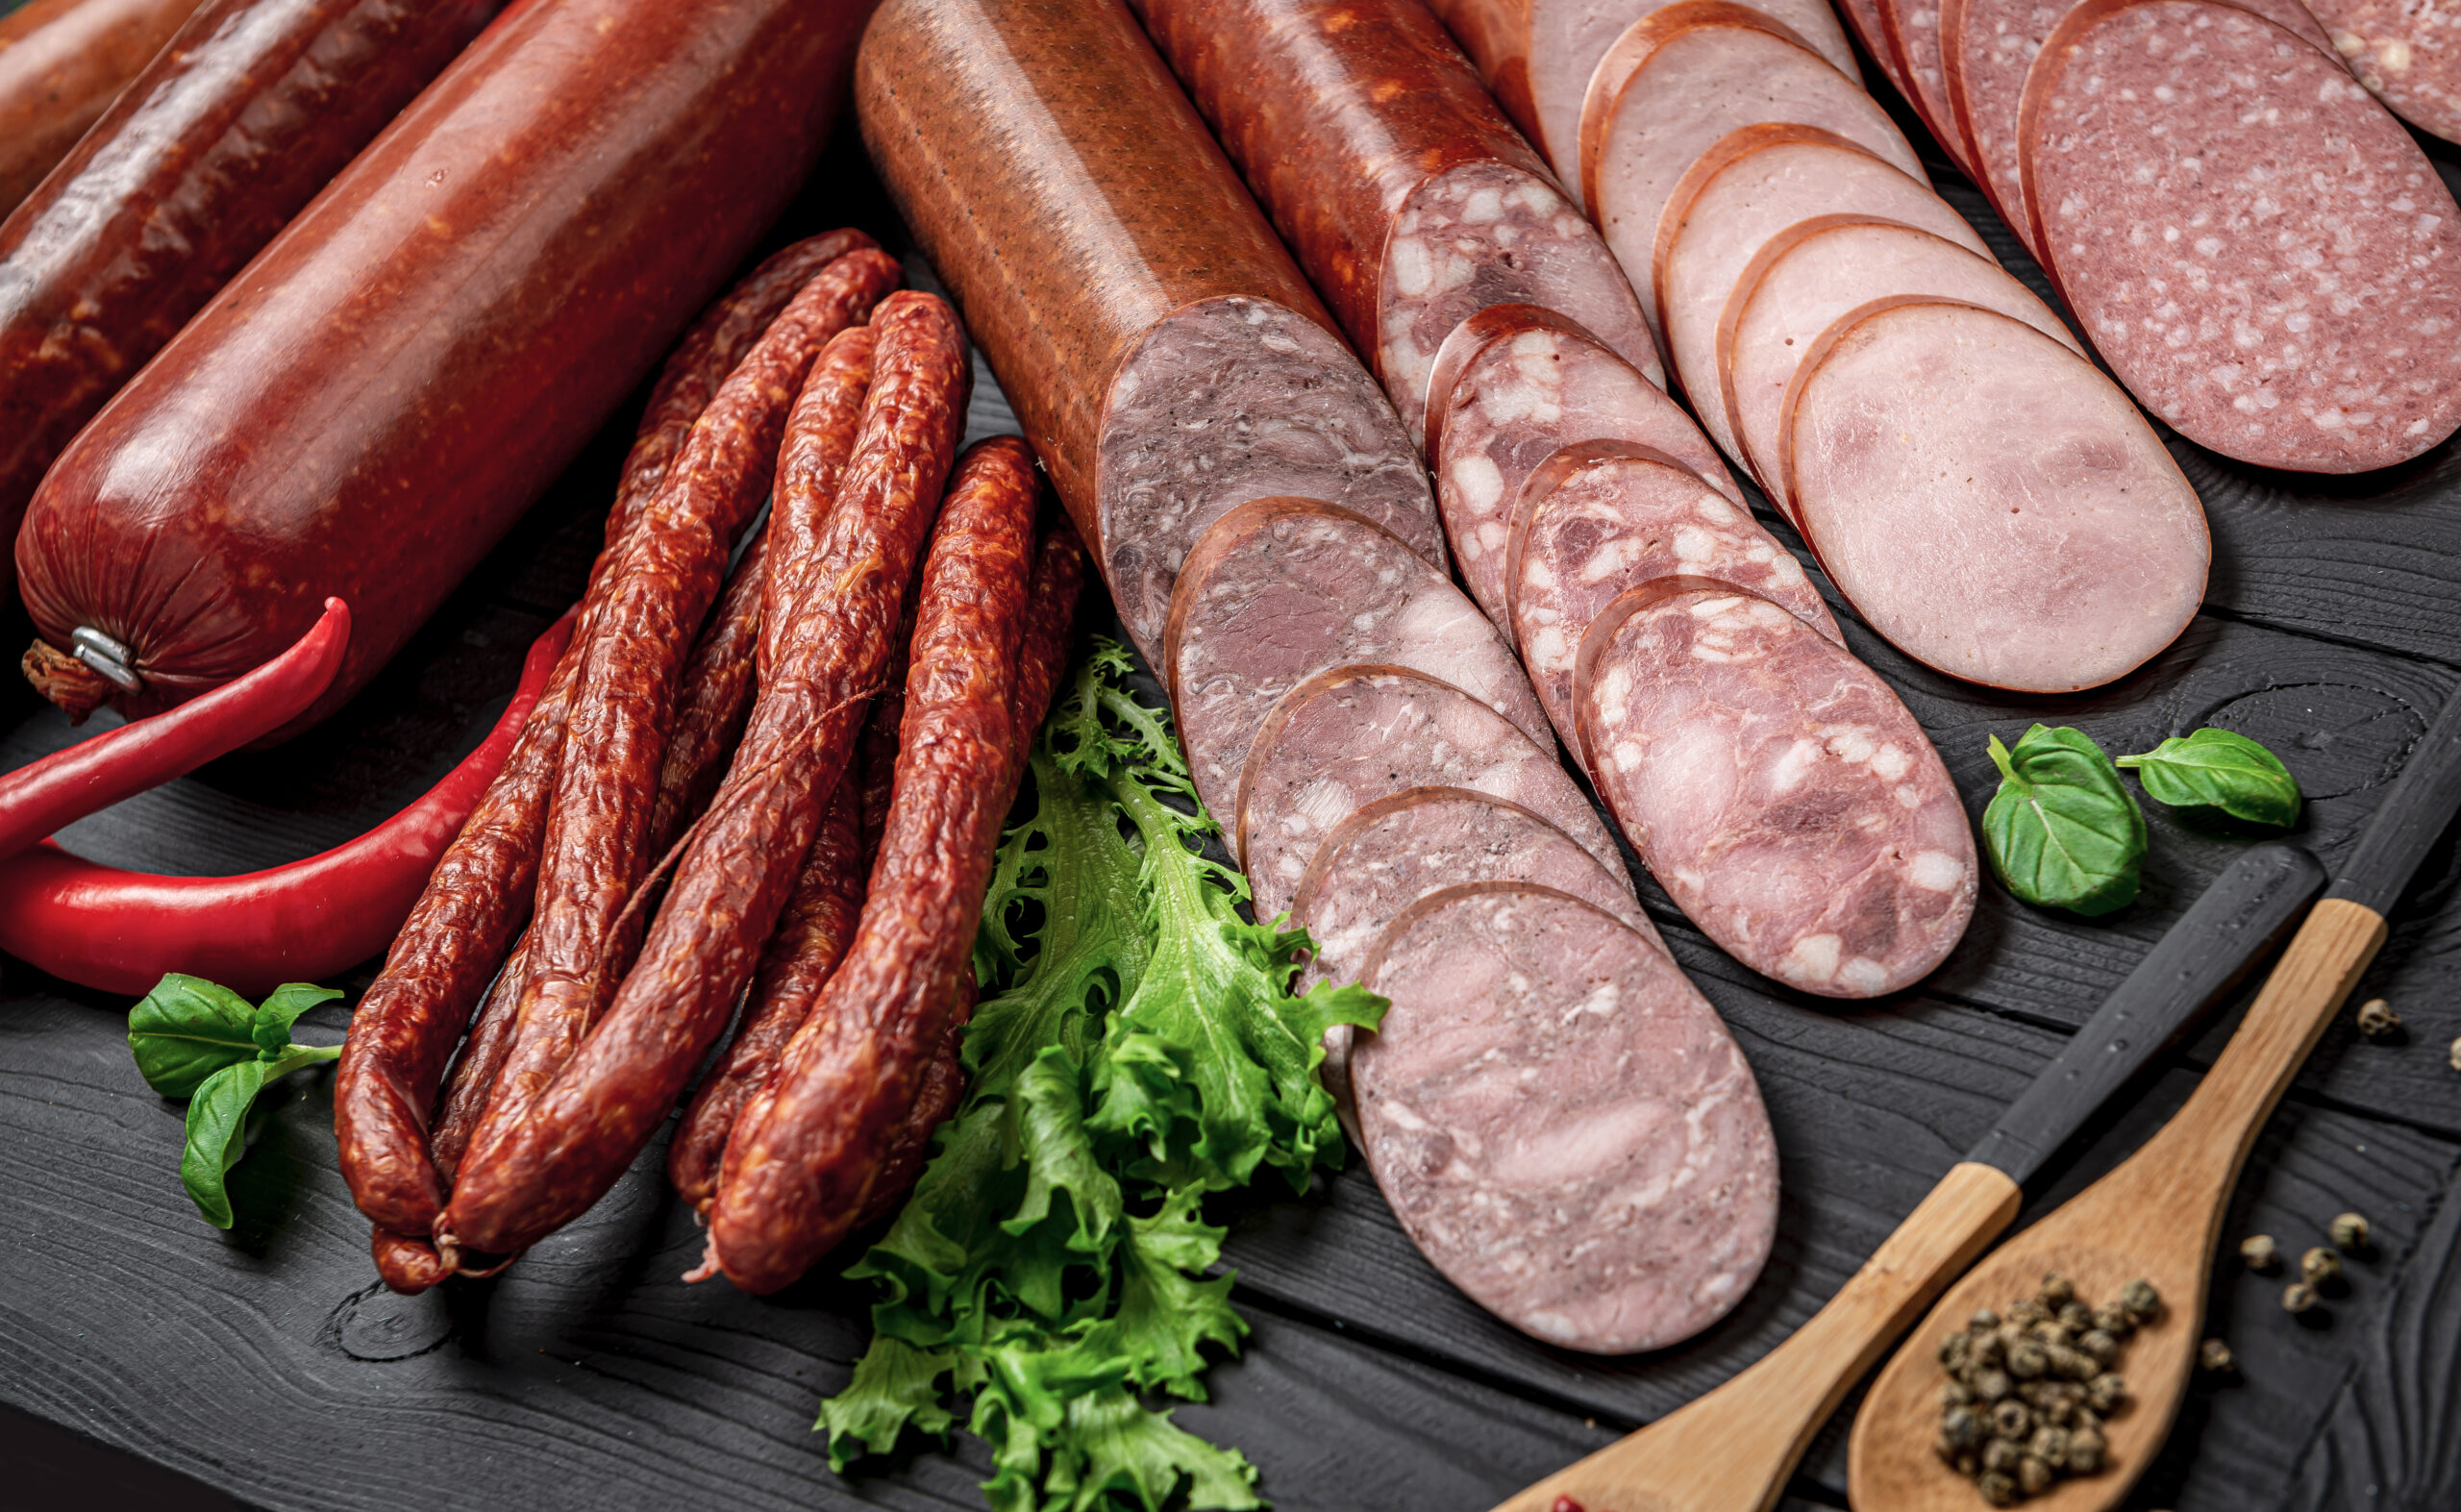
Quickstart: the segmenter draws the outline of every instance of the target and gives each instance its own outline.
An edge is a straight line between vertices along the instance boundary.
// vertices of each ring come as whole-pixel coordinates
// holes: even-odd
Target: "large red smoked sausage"
[[[196,0],[36,0],[0,19],[0,214],[4,214],[34,189],[157,53],[196,6]]]
[[[344,597],[359,618],[348,663],[308,720],[327,714],[383,664],[597,429],[741,259],[805,177],[833,118],[863,0],[523,0],[474,44],[112,401],[60,459],[31,505],[16,558],[26,602],[47,641],[126,649],[116,702],[133,714],[166,706],[245,671],[297,637],[327,595]]]
[[[1632,288],[1605,247],[1487,93],[1467,61],[1418,0],[1131,0],[1150,33],[1381,382],[1414,437],[1424,440],[1434,359],[1447,336],[1465,318],[1496,304],[1533,303],[1567,314],[1655,379],[1657,357]]]
[[[41,185],[0,227],[0,530],[10,533],[52,460],[114,392],[501,11],[505,0],[208,0]]]
[[[866,144],[894,200],[960,308],[1107,582],[1129,632],[1156,666],[1174,581],[1188,549],[1213,519],[1249,499],[1280,495],[1320,498],[1368,517],[1441,567],[1444,554],[1426,476],[1392,408],[1353,356],[1121,0],[887,0],[866,35],[854,87]]]

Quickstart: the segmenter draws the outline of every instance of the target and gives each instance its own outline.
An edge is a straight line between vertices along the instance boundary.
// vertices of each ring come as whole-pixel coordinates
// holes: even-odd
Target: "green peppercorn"
[[[2125,1339],[2134,1330],[2134,1323],[2123,1306],[2114,1301],[2102,1304],[2094,1310],[2093,1319],[2094,1328],[2117,1339]]]
[[[2106,1442],[2099,1432],[2080,1430],[2071,1434],[2065,1467],[2074,1475],[2096,1475],[2102,1467],[2107,1450]]]
[[[1988,1308],[1980,1308],[1974,1313],[1970,1321],[1970,1327],[1978,1331],[1988,1331],[1998,1329],[2001,1321],[1998,1313]]]
[[[2356,1014],[2356,1025],[2362,1034],[2371,1039],[2381,1039],[2389,1037],[2399,1029],[2401,1023],[2399,1016],[2383,997],[2370,1000],[2361,1005]]]
[[[2199,1368],[2207,1375],[2215,1376],[2227,1376],[2236,1375],[2239,1368],[2235,1354],[2224,1340],[2217,1338],[2207,1338],[2200,1343],[2198,1360]]]
[[[2029,1336],[2049,1349],[2064,1348],[2072,1343],[2072,1335],[2065,1326],[2055,1322],[2047,1322],[2033,1326]]]
[[[2163,1304],[2158,1293],[2149,1280],[2141,1277],[2128,1282],[2121,1289],[2118,1301],[2129,1315],[2140,1326],[2160,1316]]]
[[[2021,1458],[2017,1477],[2020,1490],[2026,1496],[2038,1495],[2049,1488],[2054,1476],[2051,1463],[2035,1455],[2029,1454]]]
[[[2054,1425],[2066,1426],[2071,1424],[2076,1411],[2076,1399],[2063,1394],[2052,1398],[2041,1405],[2040,1413],[2044,1421]]]
[[[2281,1303],[2284,1309],[2295,1316],[2308,1313],[2319,1305],[2319,1299],[2313,1286],[2303,1281],[2291,1283],[2283,1291]]]
[[[1975,1449],[1984,1439],[1984,1427],[1981,1416],[1969,1407],[1959,1406],[1949,1409],[1943,1416],[1941,1426],[1943,1438],[1961,1452]]]
[[[2012,1441],[2022,1441],[2030,1433],[2034,1421],[2032,1412],[2024,1402],[2004,1399],[1994,1407],[1992,1417],[1992,1430],[1997,1437]]]
[[[2072,1301],[2059,1309],[2056,1322],[2073,1336],[2086,1331],[2092,1327],[2093,1311],[2091,1307],[2081,1302]]]
[[[2076,1409],[2073,1422],[2070,1425],[2073,1433],[2101,1433],[2101,1419],[2088,1407],[2080,1406]]]
[[[2454,1071],[2461,1071],[2461,1037],[2456,1037],[2449,1050],[2448,1062]]]
[[[2022,1329],[2051,1318],[2051,1312],[2035,1300],[2026,1298],[2012,1304],[2006,1313],[2006,1321],[2016,1325]]]
[[[1970,1378],[1970,1384],[1977,1400],[1986,1403],[1996,1403],[2009,1397],[2013,1387],[2012,1379],[2005,1371],[1994,1368],[1976,1370]]]
[[[1962,1370],[1967,1362],[1970,1344],[1969,1335],[1962,1331],[1947,1333],[1941,1340],[1937,1351],[1939,1362],[1951,1373]]]
[[[1987,1471],[1976,1479],[1976,1489],[1986,1502],[1996,1508],[2014,1505],[2018,1496],[2017,1484],[2008,1475]]]
[[[2308,1249],[2301,1256],[2300,1267],[2301,1277],[2308,1284],[2321,1290],[2343,1277],[2343,1268],[2340,1258],[2332,1250],[2323,1247]]]
[[[2355,1212],[2346,1212],[2335,1217],[2330,1226],[2329,1234],[2333,1244],[2342,1251],[2355,1254],[2364,1251],[2368,1246],[2371,1232],[2369,1224],[2365,1217]]]
[[[2003,1439],[1994,1439],[1985,1446],[1981,1452],[1980,1464],[1984,1470],[2012,1475],[2023,1452],[2016,1443]]]
[[[2026,1339],[2009,1347],[2006,1356],[2006,1371],[2018,1379],[2033,1379],[2041,1376],[2049,1367],[2049,1355],[2045,1347],[2037,1341]]]
[[[2124,1379],[2116,1373],[2105,1373],[2086,1383],[2086,1402],[2095,1413],[2106,1416],[2115,1412],[2126,1402],[2128,1398]]]
[[[1943,1410],[1969,1405],[1974,1401],[1974,1395],[1970,1386],[1963,1379],[1950,1379],[1942,1388]]]
[[[2075,1300],[2075,1288],[2072,1280],[2060,1273],[2050,1273],[2045,1276],[2038,1299],[2042,1305],[2055,1314],[2057,1310]]]
[[[2047,1425],[2037,1428],[2026,1446],[2027,1451],[2052,1465],[2064,1461],[2069,1440],[2068,1430],[2059,1426]]]
[[[1962,1454],[1951,1442],[1945,1434],[1935,1439],[1933,1447],[1936,1456],[1953,1468],[1957,1466]]]
[[[2269,1234],[2254,1234],[2242,1241],[2240,1253],[2246,1269],[2255,1274],[2266,1275],[2274,1273],[2280,1265],[2280,1253],[2275,1242]]]
[[[2005,1344],[2000,1333],[1994,1331],[1968,1335],[1971,1341],[1968,1351],[1968,1361],[1976,1368],[1990,1368],[2000,1366],[2004,1360]]]

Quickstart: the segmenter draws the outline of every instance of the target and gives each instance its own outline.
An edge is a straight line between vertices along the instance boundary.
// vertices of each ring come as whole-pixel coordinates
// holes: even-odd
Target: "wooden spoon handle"
[[[1915,1210],[1813,1318],[1755,1364],[1715,1391],[1500,1504],[1496,1512],[1552,1512],[1560,1497],[1601,1512],[1660,1507],[1694,1512],[1763,1512],[1776,1504],[1794,1467],[1819,1428],[1893,1341],[2012,1222],[2021,1204],[2020,1187],[1993,1166],[1968,1160],[1952,1168]]]

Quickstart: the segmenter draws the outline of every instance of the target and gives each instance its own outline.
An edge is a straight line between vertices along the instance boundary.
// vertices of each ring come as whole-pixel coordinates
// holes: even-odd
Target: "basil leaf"
[[[186,1138],[180,1168],[182,1181],[203,1217],[216,1227],[229,1229],[235,1222],[224,1179],[245,1150],[244,1123],[266,1080],[267,1064],[253,1059],[227,1066],[207,1079],[190,1102],[186,1119]]]
[[[254,1035],[257,1010],[236,993],[202,979],[170,973],[130,1012],[128,1038],[139,1071],[157,1093],[169,1098],[190,1097],[213,1075],[232,1064],[256,1058],[261,1048]]]
[[[2230,731],[2206,726],[2184,737],[2167,738],[2152,752],[2120,757],[2116,766],[2135,769],[2148,794],[2168,806],[2193,808],[2212,808],[2250,823],[2285,827],[2297,823],[2302,800],[2296,779],[2274,754],[2257,742]]]
[[[2143,814],[2109,759],[2088,736],[2073,729],[2036,725],[2011,750],[1991,735],[1988,749],[2003,779],[1983,818],[1983,831],[1994,869],[2009,891],[2026,902],[2096,917],[2121,907],[2135,899],[2148,838]]]
[[[291,1045],[290,1030],[297,1018],[311,1007],[344,997],[341,991],[310,983],[292,982],[280,986],[255,1009],[252,1035],[263,1058],[275,1059]]]

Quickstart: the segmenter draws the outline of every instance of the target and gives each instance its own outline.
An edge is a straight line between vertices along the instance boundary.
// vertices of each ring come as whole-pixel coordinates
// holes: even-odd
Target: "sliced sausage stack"
[[[2404,461],[2442,442],[2461,422],[2461,211],[2415,142],[2366,90],[2433,133],[2461,131],[2461,61],[2431,9],[2352,0],[1947,0],[1935,10],[1879,8],[1888,44],[1937,62],[1910,91],[1927,121],[2040,260],[2108,366],[2150,411],[2190,439],[2238,460],[2297,471],[2356,472]]]
[[[1471,236],[1450,239],[1461,289],[1487,291],[1483,308],[1455,320],[1436,353],[1424,439],[1461,579],[1496,626],[1482,650],[1517,649],[1546,719],[1575,752],[1643,858],[1705,932],[1752,967],[1820,994],[1859,997],[1899,989],[1933,968],[1959,936],[1974,896],[1973,855],[1944,767],[1890,689],[1844,650],[1836,624],[1799,562],[1753,518],[1714,449],[1676,404],[1529,275],[1557,240],[1508,255]],[[1426,12],[1406,0],[1134,0],[1148,27],[1311,273],[1327,287],[1408,278],[1400,211],[1330,221],[1317,209],[1360,197],[1358,139],[1430,173],[1454,141],[1519,142]],[[1441,641],[1429,632],[1441,583],[1421,583],[1404,607],[1405,575],[1359,553],[1343,566],[1357,589],[1265,562],[1333,558],[1325,524],[1251,532],[1225,588],[1193,558],[1180,596],[1241,652],[1234,661],[1180,635],[1166,653],[1193,746],[1214,734],[1220,699],[1264,703],[1337,642],[1362,667],[1288,695],[1248,745],[1234,832],[1261,907],[1289,902],[1341,810],[1319,808],[1322,783],[1347,781],[1306,742],[1346,719],[1425,721],[1441,703],[1406,671],[1447,681],[1495,712],[1455,722],[1528,725],[1463,655],[1475,637],[1448,620]],[[1711,285],[1733,282],[1766,230],[1790,224],[1809,174],[1831,174],[1976,249],[1915,231],[2021,297],[1957,218],[1914,177],[1820,127],[1750,123],[1659,178],[1679,198],[1719,197],[1718,233],[1676,245],[1660,320],[1678,359],[1716,335]],[[1707,618],[1671,660],[1660,639],[1614,637],[1628,601],[1675,582],[1717,585],[1682,602]],[[1802,628],[1822,650],[1746,635],[1730,677],[1702,678],[1680,662],[1722,656],[1761,609]],[[1774,21],[1730,6],[1690,3],[1652,12],[1648,25],[1689,20],[1768,40]],[[1865,135],[1900,141],[1868,98],[1827,60],[1809,60],[1837,101],[1873,115]],[[1605,51],[1599,76],[1640,67],[1639,27]],[[1351,329],[1363,345],[1377,336],[1378,305],[1357,299]],[[1304,78],[1308,104],[1293,108],[1260,80]],[[1893,808],[1862,803],[1877,752]],[[1827,830],[1851,810],[1857,843],[1832,853]],[[1276,626],[1305,630],[1306,657],[1276,645]],[[1599,682],[1648,687],[1597,709]],[[1335,629],[1336,616],[1371,600],[1390,605]],[[1218,801],[1230,793],[1228,766],[1210,775]],[[1376,649],[1405,640],[1422,647],[1414,658]],[[1474,760],[1480,742],[1466,738],[1450,758]],[[1777,895],[1823,903],[1772,907]]]
[[[1648,929],[1613,839],[1560,761],[1545,711],[1498,627],[1453,582],[1415,439],[1453,327],[1487,304],[1540,298],[1605,334],[1564,323],[1654,400],[1662,427],[1681,417],[1627,359],[1653,358],[1636,300],[1607,253],[1500,116],[1427,154],[1386,137],[1329,88],[1256,87],[1254,55],[1227,47],[1213,56],[1274,118],[1321,130],[1343,187],[1287,231],[1305,246],[1348,246],[1372,234],[1376,255],[1320,282],[1335,310],[1323,310],[1126,8],[1079,0],[889,0],[873,22],[856,79],[862,128],[883,178],[957,297],[1103,567],[1129,631],[1169,685],[1197,786],[1249,876],[1259,919],[1305,907],[1339,935],[1314,968],[1348,981],[1372,971],[1375,952],[1443,939],[1451,923],[1402,917],[1429,892],[1463,881],[1500,880],[1534,901],[1482,926],[1508,933],[1544,913],[1547,927],[1516,944],[1537,974],[1489,975],[1482,998],[1390,967],[1393,1038],[1357,1130],[1402,1221],[1437,1267],[1507,1322],[1565,1347],[1618,1351],[1673,1342],[1728,1309],[1757,1272],[1775,1232],[1775,1146],[1750,1073],[1722,1024]],[[1464,1014],[1514,1043],[1511,1078],[1455,1059]],[[1405,93],[1450,47],[1423,14],[1389,82]],[[1200,47],[1239,36],[1209,14],[1147,8],[1156,30]],[[1341,341],[1335,314],[1374,359],[1392,403]],[[1443,1165],[1421,1153],[1445,1142],[1484,1154]],[[1705,1258],[1670,1272],[1650,1257],[1696,1248]],[[1459,73],[1445,87],[1483,104],[1476,80]],[[1256,12],[1260,26],[1305,17]]]
[[[1559,170],[1578,173],[1586,208],[1632,281],[1680,389],[1711,437],[1758,481],[1866,623],[1916,658],[1959,678],[2028,692],[2073,691],[2116,680],[2173,641],[2200,604],[2211,552],[2200,501],[2152,431],[2049,310],[1998,266],[1968,224],[1931,190],[1911,146],[1851,72],[1836,65],[1829,29],[1803,30],[1789,7],[1711,0],[1598,5],[1524,0],[1457,0],[1439,6],[1506,103],[1525,96]],[[1932,12],[1910,0],[1849,10],[1871,42],[1938,36]],[[1917,101],[1946,99],[1937,48],[1873,46]],[[1544,655],[1560,663],[1571,637],[1556,630]],[[1941,139],[1964,154],[1951,124]]]

